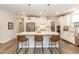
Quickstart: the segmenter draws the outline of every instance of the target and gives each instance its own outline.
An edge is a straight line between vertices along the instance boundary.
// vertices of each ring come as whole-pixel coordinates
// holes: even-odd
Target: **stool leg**
[[[52,41],[51,42],[51,48],[53,51],[50,52],[53,54],[54,50]]]
[[[55,44],[55,48],[57,48],[57,42],[55,42],[54,46]]]
[[[29,49],[29,39],[28,41],[28,46],[27,53]]]
[[[16,53],[16,55],[19,48],[19,41],[17,41],[17,44]]]
[[[42,51],[44,54],[43,45],[43,40],[42,43]]]
[[[50,39],[49,42],[49,49],[52,55],[52,52],[50,48],[51,42],[50,44]]]
[[[19,40],[17,44],[16,54],[18,54],[21,50],[22,48],[19,49]]]
[[[58,40],[58,44],[59,50],[57,47],[57,41],[55,47],[60,54],[60,47],[59,42]]]
[[[27,42],[27,47],[25,47],[25,53],[26,55],[29,49],[29,39]]]
[[[23,49],[21,48],[15,53],[17,54]]]
[[[28,42],[28,49],[27,52],[29,49],[29,39]]]
[[[35,42],[34,50],[34,54],[35,54],[36,46],[36,40]]]
[[[17,55],[21,50],[22,48],[19,49],[19,41],[18,41],[16,53]]]
[[[58,48],[56,48],[59,53],[61,54],[62,53],[60,45],[60,41],[58,41],[59,50]]]
[[[62,54],[61,48],[60,45],[60,40],[59,43],[58,41],[59,45],[60,54]]]
[[[28,44],[25,44],[25,55],[27,53],[26,48],[27,48],[26,45]],[[26,41],[25,43],[27,43]]]

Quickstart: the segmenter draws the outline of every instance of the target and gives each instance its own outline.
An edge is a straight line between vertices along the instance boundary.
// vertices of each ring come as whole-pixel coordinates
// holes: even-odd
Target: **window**
[[[77,15],[73,15],[72,18],[72,22],[79,22],[79,14],[75,14]]]
[[[72,21],[74,25],[74,27],[79,27],[79,14],[76,14],[72,16]]]

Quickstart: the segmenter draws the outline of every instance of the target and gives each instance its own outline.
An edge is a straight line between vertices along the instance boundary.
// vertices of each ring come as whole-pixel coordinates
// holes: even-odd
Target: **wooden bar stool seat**
[[[17,41],[18,41],[16,53],[18,54],[21,50],[23,47],[25,42],[25,52],[26,54],[28,50],[28,48],[26,52],[26,47],[27,45],[29,49],[29,41],[27,37],[26,39],[26,35],[17,35]],[[19,46],[21,43],[21,49]],[[26,44],[26,42],[27,42],[27,43]]]
[[[61,51],[60,42],[60,35],[52,35],[50,39],[49,40],[49,48],[51,53],[53,53],[51,49],[52,48],[52,46],[56,46],[54,47],[53,48],[57,48],[57,42],[58,44],[59,50],[57,49],[61,55]],[[50,49],[50,44],[51,46],[51,47]]]
[[[34,36],[35,40],[34,38],[35,42],[35,46],[34,51],[35,54],[36,46],[37,45],[42,45],[42,53],[44,53],[43,48],[43,35],[36,35]],[[37,44],[39,42],[42,44]]]

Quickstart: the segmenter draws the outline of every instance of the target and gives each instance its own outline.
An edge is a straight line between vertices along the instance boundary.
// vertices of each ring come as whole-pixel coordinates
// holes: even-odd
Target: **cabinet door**
[[[75,44],[75,37],[76,36],[72,35],[70,37],[70,42],[74,44]]]
[[[79,35],[76,36],[75,44],[78,46],[79,46]]]
[[[66,38],[70,43],[75,44],[75,35],[72,33],[68,33],[67,36],[67,38]]]

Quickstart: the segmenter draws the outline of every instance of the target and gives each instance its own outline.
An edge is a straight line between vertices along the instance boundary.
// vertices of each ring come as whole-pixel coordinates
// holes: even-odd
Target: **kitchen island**
[[[59,33],[55,32],[20,32],[22,33],[17,33],[16,36],[19,35],[26,35],[29,39],[29,47],[33,47],[32,48],[34,47],[34,42],[35,44],[34,39],[34,35],[43,35],[43,47],[48,47],[49,45],[49,39],[51,36],[52,35],[59,35]],[[42,46],[38,46],[36,47],[40,47]]]

